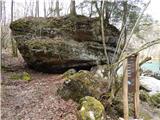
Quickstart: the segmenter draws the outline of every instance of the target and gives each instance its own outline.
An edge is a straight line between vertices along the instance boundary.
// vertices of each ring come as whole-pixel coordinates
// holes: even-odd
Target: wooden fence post
[[[128,64],[127,60],[128,59],[124,60],[123,67],[124,74],[122,75],[124,75],[123,82],[123,107],[124,105],[123,109],[124,115],[124,120],[128,120]]]
[[[139,78],[139,55],[138,54],[134,57],[136,57],[135,66],[135,74],[136,72],[135,77],[135,83],[134,98],[134,109],[135,115],[134,113],[134,118],[137,119],[139,118],[139,114],[140,110],[139,111],[140,107],[139,109],[140,104],[139,95],[139,85],[140,87]]]

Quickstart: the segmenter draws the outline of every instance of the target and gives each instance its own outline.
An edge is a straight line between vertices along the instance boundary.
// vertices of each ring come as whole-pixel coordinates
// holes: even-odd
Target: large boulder
[[[52,72],[56,72],[60,71],[63,72],[70,68],[85,69],[89,68],[98,64],[105,64],[106,60],[102,43],[101,32],[100,22],[98,18],[90,18],[83,16],[78,15],[76,16],[69,16],[71,15],[63,17],[57,18],[39,18],[29,17],[17,20],[11,23],[10,27],[15,40],[17,41],[18,48],[24,59],[29,66],[33,68],[41,71]],[[115,27],[109,24],[105,28],[105,36],[108,55],[111,63],[112,61],[114,51],[115,53],[115,48],[117,44],[117,40],[119,36],[119,30]]]
[[[100,77],[95,76],[94,74],[88,71],[87,71],[82,70],[72,75],[68,75],[67,77],[66,73],[64,77],[64,82],[62,86],[58,89],[58,93],[62,98],[66,100],[73,99],[74,101],[79,102],[80,99],[86,96],[92,96],[99,100],[100,100],[103,95],[107,93],[108,89],[108,82]]]

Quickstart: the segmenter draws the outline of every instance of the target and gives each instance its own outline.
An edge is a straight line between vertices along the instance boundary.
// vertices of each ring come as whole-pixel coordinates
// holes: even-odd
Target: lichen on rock
[[[57,18],[49,17],[51,18],[39,18],[29,17],[16,20],[11,23],[10,27],[12,31],[13,36],[17,43],[19,51],[29,67],[44,72],[56,72],[60,71],[62,73],[68,69],[73,68],[80,70],[81,69],[89,69],[93,66],[100,64],[104,64],[106,60],[104,53],[102,40],[101,36],[101,32],[100,21],[96,18],[87,18],[89,17],[79,15],[73,16],[67,15],[69,16],[65,16]],[[108,24],[105,30],[105,34],[107,50],[109,57],[111,63],[112,59],[116,47],[118,38],[120,33],[118,29],[112,25]]]

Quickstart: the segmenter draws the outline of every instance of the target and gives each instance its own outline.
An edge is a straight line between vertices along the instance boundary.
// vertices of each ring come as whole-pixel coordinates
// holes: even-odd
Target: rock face
[[[17,20],[11,23],[10,27],[15,40],[17,41],[18,47],[19,50],[27,64],[32,68],[36,69],[40,71],[49,72],[56,72],[60,71],[62,72],[70,68],[75,68],[79,69],[83,68],[87,69],[97,64],[104,64],[105,62],[104,51],[102,43],[101,34],[100,22],[99,22],[98,18],[88,18],[84,16],[64,16],[66,17],[54,18],[36,18],[30,17]],[[110,61],[111,63],[119,35],[119,30],[115,27],[109,24],[105,28],[105,34],[107,50]]]

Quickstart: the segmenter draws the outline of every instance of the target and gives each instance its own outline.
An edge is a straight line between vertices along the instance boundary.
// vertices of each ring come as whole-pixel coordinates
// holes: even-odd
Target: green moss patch
[[[25,72],[18,74],[17,73],[13,73],[10,77],[10,79],[15,80],[19,80],[30,81],[31,79],[31,77],[29,73]]]
[[[150,103],[148,104],[156,107],[160,107],[160,93],[154,94],[155,95],[150,95],[145,91],[141,91],[140,95],[140,99],[145,102]]]
[[[105,115],[104,117],[105,110],[103,106],[100,101],[97,100],[93,97],[87,96],[85,97],[80,100],[81,108],[79,111],[80,116],[81,120],[105,120]]]

